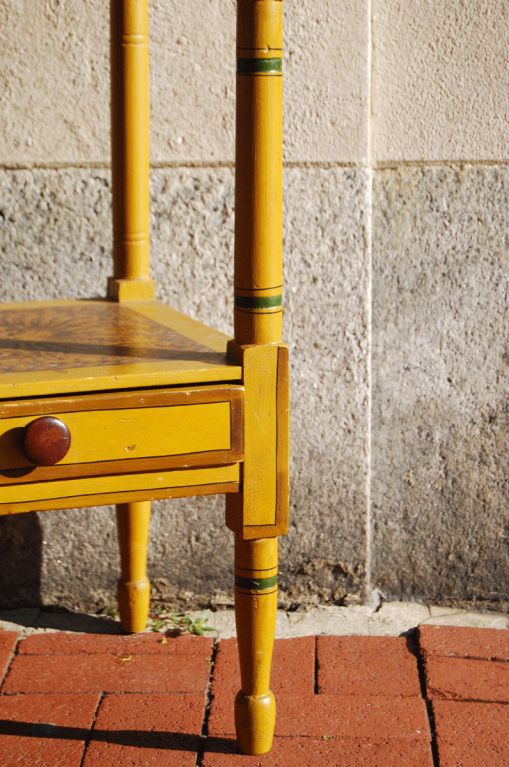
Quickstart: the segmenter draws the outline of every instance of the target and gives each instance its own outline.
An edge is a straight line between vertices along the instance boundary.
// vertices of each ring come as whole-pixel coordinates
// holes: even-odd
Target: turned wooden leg
[[[238,744],[241,751],[246,754],[264,754],[271,749],[275,724],[276,708],[274,695],[270,689],[270,679],[275,630],[277,603],[277,557],[278,545],[277,538],[270,538],[246,541],[237,532],[235,543],[235,607],[241,677],[241,688],[235,700],[235,720]]]
[[[148,536],[151,502],[138,502],[118,505],[116,509],[118,534],[121,564],[121,574],[118,584],[117,596],[122,627],[128,632],[133,633],[144,631],[147,623],[150,598],[150,585],[146,571]]]

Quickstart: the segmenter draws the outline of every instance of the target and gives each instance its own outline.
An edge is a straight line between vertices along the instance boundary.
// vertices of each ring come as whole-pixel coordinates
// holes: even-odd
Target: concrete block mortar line
[[[371,489],[372,461],[371,429],[372,425],[372,285],[373,203],[373,80],[374,53],[373,48],[374,43],[373,26],[374,0],[368,0],[367,6],[368,24],[367,55],[367,72],[368,82],[367,87],[368,101],[367,108],[368,112],[367,127],[367,155],[368,161],[366,199],[366,233],[365,237],[366,245],[367,271],[366,311],[367,339],[366,349],[367,381],[366,455],[366,552],[365,575],[365,602],[372,603],[378,599],[378,594],[374,592],[372,581],[372,506]]]
[[[283,169],[323,169],[357,169],[375,172],[387,170],[397,170],[403,168],[422,168],[445,167],[454,168],[467,166],[488,167],[505,167],[509,165],[509,159],[505,158],[493,159],[481,159],[463,158],[436,160],[429,160],[416,158],[407,160],[377,160],[372,156],[367,161],[329,160],[325,161],[301,160],[283,162]],[[9,163],[0,161],[0,171],[30,171],[45,170],[49,171],[72,170],[108,170],[112,167],[110,161],[96,160],[87,161],[81,160],[72,160],[64,162]],[[150,166],[151,170],[178,169],[234,169],[236,164],[232,161],[203,161],[181,160],[171,161],[151,161]],[[368,134],[372,135],[374,114],[371,115]]]
[[[112,167],[110,161],[94,160],[89,161],[76,160],[64,162],[58,162],[10,163],[0,162],[0,171],[29,171],[46,170],[50,171],[71,170],[108,170]],[[236,164],[232,161],[202,161],[180,160],[178,161],[151,161],[150,166],[151,170],[178,169],[234,169]],[[290,169],[370,169],[366,162],[341,160],[333,161],[321,161],[302,160],[298,161],[283,161],[283,169]]]
[[[45,170],[49,171],[72,170],[87,170],[110,169],[111,163],[99,160],[83,161],[58,162],[50,162],[44,163],[40,162],[28,163],[10,163],[0,162],[0,171],[30,171]]]
[[[417,168],[421,167],[425,168],[442,167],[454,168],[466,166],[491,167],[509,165],[509,159],[505,158],[493,159],[474,159],[464,158],[433,160],[429,160],[416,158],[407,160],[384,160],[374,161],[373,169],[377,171],[388,170],[395,170],[403,168]]]
[[[85,740],[83,751],[82,758],[80,762],[80,767],[84,767],[86,756],[91,742],[97,720],[99,710],[104,699],[106,693],[101,692],[98,697],[98,701],[96,706],[87,738]]]

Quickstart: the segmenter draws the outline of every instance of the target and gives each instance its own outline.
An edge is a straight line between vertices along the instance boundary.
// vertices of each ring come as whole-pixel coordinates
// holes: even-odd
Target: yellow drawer
[[[66,397],[6,401],[0,402],[0,515],[35,510],[56,509],[193,495],[234,492],[238,491],[240,479],[239,463],[243,456],[243,410],[244,391],[242,386],[225,384],[221,385],[74,395]],[[70,433],[70,446],[65,456],[55,465],[35,465],[25,456],[23,442],[27,426],[42,416],[52,416],[64,423]]]
[[[223,451],[231,449],[230,416],[230,402],[142,408],[127,408],[119,410],[89,411],[69,413],[51,413],[67,426],[71,435],[71,444],[68,452],[59,465],[163,456],[193,454],[216,450]],[[24,455],[17,436],[33,420],[34,415],[0,421],[0,470],[31,466],[30,461]],[[9,432],[14,436],[16,450],[10,450],[7,444]]]
[[[241,386],[224,385],[216,387],[201,387],[73,396],[66,398],[6,402],[0,403],[0,485],[84,476],[91,476],[193,466],[230,464],[241,459],[242,447],[242,416],[243,390]],[[70,433],[70,446],[64,458],[54,466],[35,466],[26,456],[23,449],[23,436],[26,427],[38,417],[52,415],[66,425]]]

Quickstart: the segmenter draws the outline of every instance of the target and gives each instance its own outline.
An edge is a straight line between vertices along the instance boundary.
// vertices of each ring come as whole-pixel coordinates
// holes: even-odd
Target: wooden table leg
[[[246,754],[264,754],[271,749],[275,724],[276,708],[274,695],[270,689],[270,677],[275,631],[277,603],[277,562],[278,544],[277,537],[246,541],[242,539],[241,533],[237,533],[235,541],[235,608],[241,675],[241,689],[237,695],[235,703],[235,718],[237,737],[240,750]]]
[[[150,583],[147,577],[146,569],[149,525],[151,506],[151,502],[136,502],[116,506],[118,535],[121,564],[121,576],[118,583],[117,596],[122,627],[128,632],[133,633],[144,631],[147,623],[150,599]]]

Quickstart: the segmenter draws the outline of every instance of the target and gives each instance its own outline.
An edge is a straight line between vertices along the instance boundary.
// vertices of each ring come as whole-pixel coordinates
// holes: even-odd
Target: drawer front
[[[70,413],[51,413],[67,426],[71,435],[71,444],[66,456],[60,461],[59,465],[117,460],[128,458],[147,458],[159,456],[196,453],[218,450],[222,451],[231,449],[230,418],[230,402],[145,408],[128,408],[119,410],[89,411]],[[24,455],[18,439],[24,427],[34,420],[34,415],[0,421],[0,466],[1,470],[28,467],[31,463]],[[15,450],[8,449],[5,436],[11,433],[15,439]]]
[[[0,404],[0,485],[63,478],[191,466],[227,464],[241,459],[242,445],[242,415],[243,389],[237,386],[219,386],[118,393],[101,395],[85,395],[55,400],[22,401]],[[24,454],[22,441],[26,426],[43,415],[55,416],[67,426],[71,439],[67,454],[55,466],[35,466]]]

